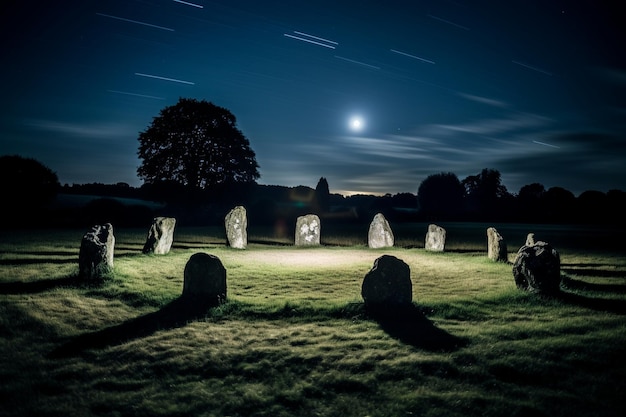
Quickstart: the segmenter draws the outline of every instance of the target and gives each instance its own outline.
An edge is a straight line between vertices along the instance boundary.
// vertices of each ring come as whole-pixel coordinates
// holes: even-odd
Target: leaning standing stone
[[[365,276],[362,285],[362,289],[361,293],[365,303],[366,307],[381,308],[395,308],[407,306],[412,302],[412,285],[410,277],[410,267],[403,261],[393,256],[387,255],[383,255],[375,260],[373,267]]]
[[[102,225],[97,225],[93,226],[92,230],[84,235],[82,239],[79,254],[79,277],[86,279],[100,279],[113,272],[113,260],[115,240],[112,225],[109,223]]]
[[[432,224],[428,225],[428,229],[425,240],[425,249],[430,251],[434,251],[443,252],[445,248],[446,234],[446,230],[442,227]]]
[[[173,242],[173,238],[176,219],[169,217],[155,217],[153,221],[144,246],[142,251],[144,254],[151,253],[161,255],[169,253]]]
[[[320,245],[320,230],[321,226],[319,216],[312,214],[298,217],[296,222],[295,241],[295,246],[307,246]]]
[[[377,213],[370,225],[368,235],[368,246],[371,248],[375,248],[394,247],[394,236],[391,228],[388,222],[382,213]]]
[[[247,216],[246,209],[242,206],[237,206],[228,212],[225,218],[225,225],[228,242],[231,248],[240,249],[245,249],[247,246]]]
[[[184,277],[183,296],[206,303],[213,305],[217,305],[225,301],[227,293],[226,270],[219,258],[213,255],[202,253],[196,253],[191,256],[186,265],[184,271]]]
[[[488,247],[488,258],[496,262],[508,262],[507,246],[504,239],[498,232],[494,227],[490,227],[487,229]]]
[[[538,241],[532,246],[522,246],[519,250],[512,270],[516,286],[520,289],[532,292],[550,295],[558,293],[560,289],[561,276],[560,275],[560,258],[559,253],[546,242]]]

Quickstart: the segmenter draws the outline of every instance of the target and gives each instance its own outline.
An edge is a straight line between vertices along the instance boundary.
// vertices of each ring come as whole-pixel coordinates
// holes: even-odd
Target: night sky
[[[255,152],[260,166],[260,184],[315,187],[320,176],[327,178],[332,193],[416,193],[420,182],[433,173],[454,172],[461,180],[488,167],[501,171],[503,184],[513,193],[530,183],[564,187],[577,195],[586,190],[626,189],[626,17],[603,1],[339,1],[177,1],[173,0],[39,1],[29,2],[10,0],[0,6],[0,28],[2,41],[0,135],[0,155],[16,154],[37,159],[56,172],[62,184],[125,182],[138,187],[138,133],[146,129],[162,108],[176,103],[180,97],[203,99],[231,110]],[[353,125],[352,117],[360,117],[360,126]]]

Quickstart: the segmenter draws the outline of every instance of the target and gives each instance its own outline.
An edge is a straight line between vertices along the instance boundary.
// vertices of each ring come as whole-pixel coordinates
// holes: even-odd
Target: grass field
[[[322,248],[294,248],[286,235],[270,229],[250,229],[250,246],[244,251],[227,248],[223,231],[211,228],[177,229],[173,250],[166,256],[142,255],[147,230],[115,230],[115,275],[101,283],[89,284],[76,280],[79,245],[84,230],[9,231],[0,235],[0,416],[578,416],[626,416],[626,253],[622,230],[598,227],[495,225],[509,243],[510,261],[529,231],[554,245],[561,254],[563,285],[562,296],[546,299],[516,290],[510,265],[487,260],[484,224],[441,224],[449,231],[446,253],[430,253],[423,250],[424,223],[395,226],[397,247],[377,250],[367,249],[363,226],[322,228]],[[414,308],[390,317],[372,317],[365,311],[360,294],[361,282],[377,257],[387,253],[405,261],[411,268]],[[220,257],[228,273],[228,302],[216,308],[195,307],[181,300],[184,265],[195,252],[207,252]]]

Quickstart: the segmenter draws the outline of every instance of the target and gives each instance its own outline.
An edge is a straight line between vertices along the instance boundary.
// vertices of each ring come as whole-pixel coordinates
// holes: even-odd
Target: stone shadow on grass
[[[575,305],[594,310],[608,312],[622,315],[626,315],[626,301],[622,299],[595,297],[590,297],[580,294],[580,292],[586,291],[624,294],[622,285],[605,285],[585,283],[562,276],[561,283],[561,291],[555,295],[555,298],[569,304]]]
[[[437,327],[427,318],[422,310],[414,304],[391,309],[368,306],[366,308],[368,316],[377,321],[382,329],[393,338],[417,348],[433,352],[453,352],[470,344],[468,339],[455,336]]]
[[[68,277],[49,279],[42,279],[34,281],[24,282],[12,282],[0,283],[0,294],[34,294],[43,292],[58,288],[67,287],[79,287],[89,285],[98,285],[98,282],[89,283],[81,279],[76,275],[67,276]]]
[[[191,297],[182,296],[157,311],[127,321],[119,325],[110,327],[94,332],[80,335],[59,347],[49,354],[49,358],[59,358],[75,356],[88,349],[98,349],[117,345],[150,335],[160,330],[166,330],[183,327],[188,323],[205,317],[211,308],[218,306],[219,302],[215,300],[201,301]]]

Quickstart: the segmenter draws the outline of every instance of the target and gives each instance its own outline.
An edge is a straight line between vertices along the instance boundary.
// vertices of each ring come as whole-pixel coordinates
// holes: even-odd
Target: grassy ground
[[[2,232],[0,245],[0,415],[91,416],[537,416],[621,416],[626,414],[626,265],[623,248],[596,244],[614,236],[610,229],[512,225],[496,226],[510,243],[510,260],[530,230],[556,246],[562,257],[563,295],[553,299],[539,298],[515,289],[510,265],[486,260],[485,225],[448,224],[449,252],[432,254],[423,250],[424,225],[406,225],[393,232],[402,246],[375,251],[367,248],[357,225],[350,233],[329,227],[320,248],[293,248],[286,236],[265,229],[251,230],[249,249],[242,251],[226,248],[220,229],[177,229],[173,251],[166,256],[141,255],[146,231],[116,230],[115,275],[100,284],[87,284],[76,280],[78,249],[83,231]],[[361,281],[377,257],[388,253],[404,260],[411,267],[414,307],[393,317],[372,317],[364,310],[360,294]],[[228,303],[214,309],[193,306],[181,301],[183,268],[191,255],[201,251],[219,256],[228,271]]]

